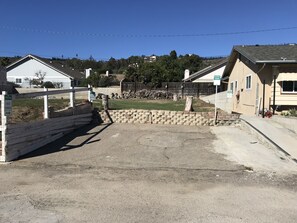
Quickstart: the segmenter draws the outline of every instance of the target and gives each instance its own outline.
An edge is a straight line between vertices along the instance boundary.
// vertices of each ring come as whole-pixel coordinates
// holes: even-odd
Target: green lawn
[[[158,110],[183,111],[185,107],[185,100],[174,101],[172,100],[158,100],[136,99],[109,99],[109,108],[113,110],[130,109]],[[39,120],[43,119],[43,99],[18,99],[13,101],[13,105],[12,114],[9,118],[9,123],[27,122],[35,120]],[[213,105],[204,102],[198,99],[193,99],[193,107],[195,112],[205,112],[214,110]],[[65,108],[69,106],[69,99],[49,99],[49,106],[50,106],[57,110]],[[103,109],[101,100],[95,100],[93,103],[95,108]],[[76,104],[80,103],[84,100],[76,100]]]
[[[110,99],[109,102],[109,106],[111,110],[132,109],[156,110],[162,110],[179,111],[183,111],[185,107],[185,100],[174,101],[172,100],[157,100],[137,99]],[[194,111],[198,112],[207,111],[212,111],[213,109],[213,105],[204,102],[198,99],[194,99],[193,104]],[[100,110],[103,109],[101,100],[96,100],[93,102],[95,107],[99,108]]]

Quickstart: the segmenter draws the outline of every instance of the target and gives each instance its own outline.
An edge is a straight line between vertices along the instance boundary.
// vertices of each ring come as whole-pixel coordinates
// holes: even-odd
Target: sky
[[[175,49],[178,55],[193,54],[205,57],[228,56],[234,45],[276,44],[297,43],[297,0],[291,0],[206,0],[202,1],[198,0],[91,0],[0,0],[0,56],[24,56],[28,54],[33,54],[43,57],[55,57],[88,59],[91,55],[95,60],[107,60],[112,57],[116,59],[139,55],[163,55],[168,54]]]

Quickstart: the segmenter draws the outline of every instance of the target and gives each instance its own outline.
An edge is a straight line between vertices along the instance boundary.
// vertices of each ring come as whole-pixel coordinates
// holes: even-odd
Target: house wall
[[[213,82],[214,78],[214,75],[218,75],[222,76],[223,72],[225,68],[225,66],[222,67],[200,78],[193,80],[193,82]]]
[[[278,81],[278,79],[276,79],[276,81],[275,104],[279,106],[297,106],[297,93],[292,93],[282,92],[282,81]],[[281,73],[289,73],[297,76],[297,65],[283,65],[279,67],[278,72]],[[273,86],[274,80],[272,84],[271,97],[271,103],[272,105],[273,95]]]
[[[240,60],[238,58],[231,73],[229,78],[228,89],[229,91],[232,81],[235,86],[235,81],[237,81],[237,89],[233,89],[232,102],[232,111],[245,114],[251,114],[249,115],[256,114],[258,107],[258,100],[263,98],[263,84],[265,79],[265,98],[264,102],[265,104],[264,108],[269,108],[270,98],[271,94],[272,74],[272,70],[271,66],[257,66],[248,62],[247,60]],[[251,75],[251,88],[246,90],[246,77]],[[260,107],[262,111],[262,106],[263,100],[262,99]]]
[[[48,66],[39,62],[34,59],[30,59],[8,71],[7,72],[7,81],[16,83],[16,78],[20,78],[22,79],[22,83],[17,83],[22,87],[27,88],[31,87],[30,86],[29,78],[30,79],[36,78],[35,73],[39,71],[47,73],[46,74],[44,80],[44,82],[48,81],[55,82],[59,82],[63,83],[63,88],[67,88],[66,89],[70,88],[71,82],[70,78],[69,78],[58,72],[54,70]]]

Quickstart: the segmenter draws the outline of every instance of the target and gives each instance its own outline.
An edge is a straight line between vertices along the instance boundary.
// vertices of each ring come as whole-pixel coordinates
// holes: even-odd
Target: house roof
[[[46,65],[55,70],[68,77],[72,79],[82,79],[84,76],[84,74],[67,66],[60,61],[47,59],[43,58],[33,55],[30,54],[16,61],[8,66],[7,65],[7,70],[10,70],[22,63],[31,59],[34,59]]]
[[[297,64],[297,44],[288,44],[286,45],[252,45],[234,46],[225,69],[224,72],[223,77],[227,78],[228,74],[232,71],[237,59],[240,55],[244,57],[252,63],[255,64],[292,64]]]
[[[228,61],[228,58],[223,59],[220,63],[213,65],[207,67],[199,71],[194,73],[187,78],[182,80],[185,81],[192,81],[202,77],[222,67],[226,65]]]
[[[287,45],[265,45],[243,46],[235,46],[233,49],[254,63],[276,63],[274,62],[281,63],[296,63],[297,61],[297,45],[295,44],[289,44]]]

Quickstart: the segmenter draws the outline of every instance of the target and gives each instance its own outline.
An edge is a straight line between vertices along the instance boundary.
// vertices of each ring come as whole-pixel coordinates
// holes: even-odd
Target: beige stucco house
[[[235,46],[232,51],[222,77],[223,83],[226,83],[225,88],[228,92],[229,97],[232,97],[232,111],[235,112],[245,114],[256,114],[264,109],[275,110],[280,110],[292,108],[297,108],[297,45],[293,44],[289,44],[287,45],[269,45],[239,46]]]

